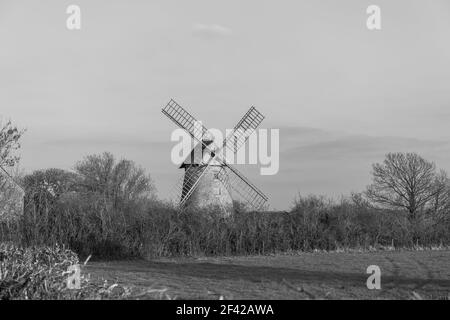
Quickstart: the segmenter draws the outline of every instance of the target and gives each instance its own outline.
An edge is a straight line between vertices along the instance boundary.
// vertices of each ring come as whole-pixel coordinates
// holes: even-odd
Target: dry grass
[[[126,298],[129,293],[126,288],[121,287],[117,284],[110,285],[107,281],[100,284],[91,282],[88,276],[81,276],[81,284],[79,289],[69,289],[67,285],[67,280],[70,274],[67,269],[71,266],[79,264],[78,258],[75,253],[62,247],[57,246],[53,248],[47,247],[20,248],[11,244],[0,243],[0,300],[4,300],[19,299],[23,300],[48,299],[97,299]]]
[[[92,281],[96,279],[113,281],[130,288],[130,298],[141,299],[167,298],[178,299],[399,299],[448,299],[450,292],[450,251],[446,250],[438,251],[424,250],[426,251],[395,251],[307,253],[288,255],[233,257],[219,257],[159,259],[154,261],[136,261],[94,262],[85,267],[84,273],[91,275]],[[381,269],[382,290],[368,290],[366,286],[367,275],[366,268],[370,265],[378,265]]]
[[[450,292],[450,250],[418,250],[357,252],[359,251],[276,254],[269,256],[178,258],[169,258],[150,261],[137,260],[131,261],[87,262],[81,264],[82,269],[81,288],[75,290],[67,288],[68,267],[72,265],[80,264],[76,255],[71,251],[61,247],[50,248],[42,247],[24,249],[8,244],[0,244],[0,299],[417,299],[448,299]],[[378,265],[381,269],[382,290],[368,290],[366,286],[366,268],[370,265]]]

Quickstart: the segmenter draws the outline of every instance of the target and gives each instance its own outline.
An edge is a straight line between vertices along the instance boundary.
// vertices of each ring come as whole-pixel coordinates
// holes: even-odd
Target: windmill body
[[[184,170],[183,189],[182,187],[181,202],[187,195],[189,182],[195,179],[203,173],[202,179],[199,181],[197,186],[186,200],[186,205],[200,207],[209,207],[216,206],[221,208],[227,215],[231,214],[233,207],[233,200],[231,194],[231,188],[227,181],[223,181],[219,178],[225,169],[225,165],[213,160],[209,165],[206,165],[204,159],[211,157],[210,151],[204,147],[211,145],[212,140],[203,140],[203,143],[198,143],[191,152],[190,154],[181,165],[180,168]]]

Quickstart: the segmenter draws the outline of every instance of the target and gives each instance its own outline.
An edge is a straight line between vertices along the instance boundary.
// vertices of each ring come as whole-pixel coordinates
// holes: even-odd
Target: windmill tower
[[[204,146],[210,146],[213,142],[212,138],[203,138],[202,143],[198,143],[193,149],[190,154],[181,165],[180,168],[184,169],[183,188],[182,187],[181,202],[187,196],[189,189],[189,181],[193,180],[205,170],[202,178],[195,189],[186,200],[186,204],[194,204],[201,207],[215,206],[219,206],[227,213],[231,212],[233,208],[232,192],[229,183],[222,182],[219,178],[220,172],[226,169],[224,165],[213,159],[208,167],[204,169],[203,159],[207,159],[211,156],[211,152]]]
[[[197,144],[180,167],[185,170],[183,177],[179,180],[172,193],[182,209],[188,205],[208,206],[213,205],[219,205],[229,214],[232,209],[234,200],[246,202],[253,210],[260,210],[268,199],[265,195],[235,168],[226,162],[221,151],[236,153],[241,146],[245,144],[249,136],[253,133],[264,118],[261,113],[252,106],[234,128],[230,134],[219,148],[204,125],[202,125],[188,112],[172,99],[162,110],[165,115],[181,128],[185,130],[196,140]]]

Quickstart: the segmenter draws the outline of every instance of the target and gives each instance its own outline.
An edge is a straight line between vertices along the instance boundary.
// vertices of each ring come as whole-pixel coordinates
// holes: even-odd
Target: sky
[[[232,128],[252,104],[266,116],[261,128],[280,129],[280,171],[274,176],[262,176],[257,165],[238,166],[249,179],[269,196],[271,208],[288,209],[297,195],[320,194],[335,197],[363,190],[370,182],[371,164],[382,161],[387,152],[417,152],[450,172],[450,40],[450,3],[446,0],[380,0],[236,1],[198,0],[180,1],[70,0],[25,1],[0,0],[0,117],[26,129],[21,148],[21,168],[26,171],[55,167],[71,170],[76,162],[89,154],[109,151],[118,157],[132,160],[150,172],[162,199],[182,174],[170,156],[174,143],[169,140],[175,126],[160,111],[172,97],[209,128]],[[381,8],[382,30],[370,31],[366,28],[367,7],[374,4]],[[68,30],[66,8],[73,3],[81,8],[81,30]]]

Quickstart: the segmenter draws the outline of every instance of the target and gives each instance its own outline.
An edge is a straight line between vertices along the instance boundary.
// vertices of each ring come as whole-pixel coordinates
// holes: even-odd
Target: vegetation
[[[21,299],[86,299],[119,298],[126,297],[128,293],[126,289],[113,285],[109,287],[107,283],[99,284],[94,284],[84,277],[80,278],[80,286],[78,290],[71,290],[67,284],[67,280],[70,275],[68,268],[79,263],[76,254],[69,250],[56,246],[54,248],[42,247],[19,248],[11,244],[0,243],[0,300]]]
[[[2,236],[26,246],[63,244],[83,256],[92,255],[96,258],[142,257],[157,256],[261,254],[293,250],[311,251],[316,249],[329,250],[344,248],[366,248],[377,246],[413,247],[418,244],[423,246],[450,245],[450,215],[424,212],[411,222],[407,211],[379,209],[373,207],[359,195],[333,202],[322,197],[299,197],[290,212],[241,212],[224,219],[220,209],[193,209],[180,213],[163,203],[153,200],[125,203],[118,208],[111,202],[92,195],[70,193],[44,205],[27,206],[25,214],[22,219],[8,225],[3,224]]]
[[[21,178],[25,196],[24,214],[15,219],[0,219],[0,241],[11,241],[23,247],[64,245],[83,257],[91,255],[95,258],[111,258],[160,256],[262,254],[294,250],[332,250],[342,248],[363,248],[392,245],[399,247],[450,245],[450,183],[445,171],[437,172],[435,165],[416,154],[393,153],[387,155],[384,163],[373,165],[373,181],[366,192],[336,201],[317,196],[297,197],[290,211],[280,212],[250,212],[240,207],[229,217],[224,217],[220,208],[190,208],[182,213],[157,199],[151,177],[130,160],[117,160],[109,152],[98,155],[91,155],[76,163],[74,172],[57,169],[38,170]],[[9,124],[3,131],[7,147],[1,154],[12,160],[12,145],[18,143],[19,131]]]
[[[129,286],[133,288],[131,298],[213,299],[264,299],[268,300],[277,299],[406,299],[449,299],[450,273],[449,265],[450,251],[424,250],[401,250],[365,252],[350,250],[348,251],[303,253],[291,252],[269,255],[222,257],[214,257],[162,259],[158,261],[126,261],[90,262],[86,270],[91,274],[91,278],[100,277],[114,282],[119,277]],[[382,273],[381,280],[381,290],[368,290],[366,286],[367,274],[367,267],[375,264],[380,267]]]
[[[375,203],[387,208],[401,209],[405,209],[409,212],[411,220],[415,218],[418,211],[422,211],[430,209],[436,211],[443,205],[448,205],[449,184],[449,180],[444,170],[437,174],[435,164],[428,161],[416,154],[412,153],[389,153],[382,164],[373,164],[373,182],[367,189],[366,193],[369,199]]]
[[[21,188],[25,192],[23,215],[6,218],[0,214],[0,243],[9,243],[0,245],[0,298],[52,298],[95,297],[101,292],[110,292],[104,288],[92,287],[88,280],[84,285],[88,289],[73,293],[61,289],[61,279],[68,266],[78,263],[78,257],[109,258],[216,255],[246,255],[293,251],[333,250],[345,248],[367,248],[381,246],[407,247],[422,246],[450,246],[450,183],[445,171],[437,171],[435,165],[416,154],[389,153],[384,162],[373,166],[373,182],[365,192],[335,201],[319,196],[298,196],[289,212],[251,212],[239,207],[230,217],[225,217],[219,208],[190,208],[182,212],[156,198],[152,181],[145,171],[130,160],[117,160],[109,153],[89,156],[76,164],[74,172],[57,169],[38,170],[21,178]],[[17,165],[18,158],[15,154],[22,132],[8,123],[0,129],[0,167]],[[0,184],[3,196],[12,185]],[[8,195],[0,200],[11,199]]]
[[[17,164],[19,160],[19,157],[16,152],[20,147],[19,141],[24,132],[23,130],[20,130],[16,127],[9,121],[4,124],[0,124],[0,167],[11,167]]]

